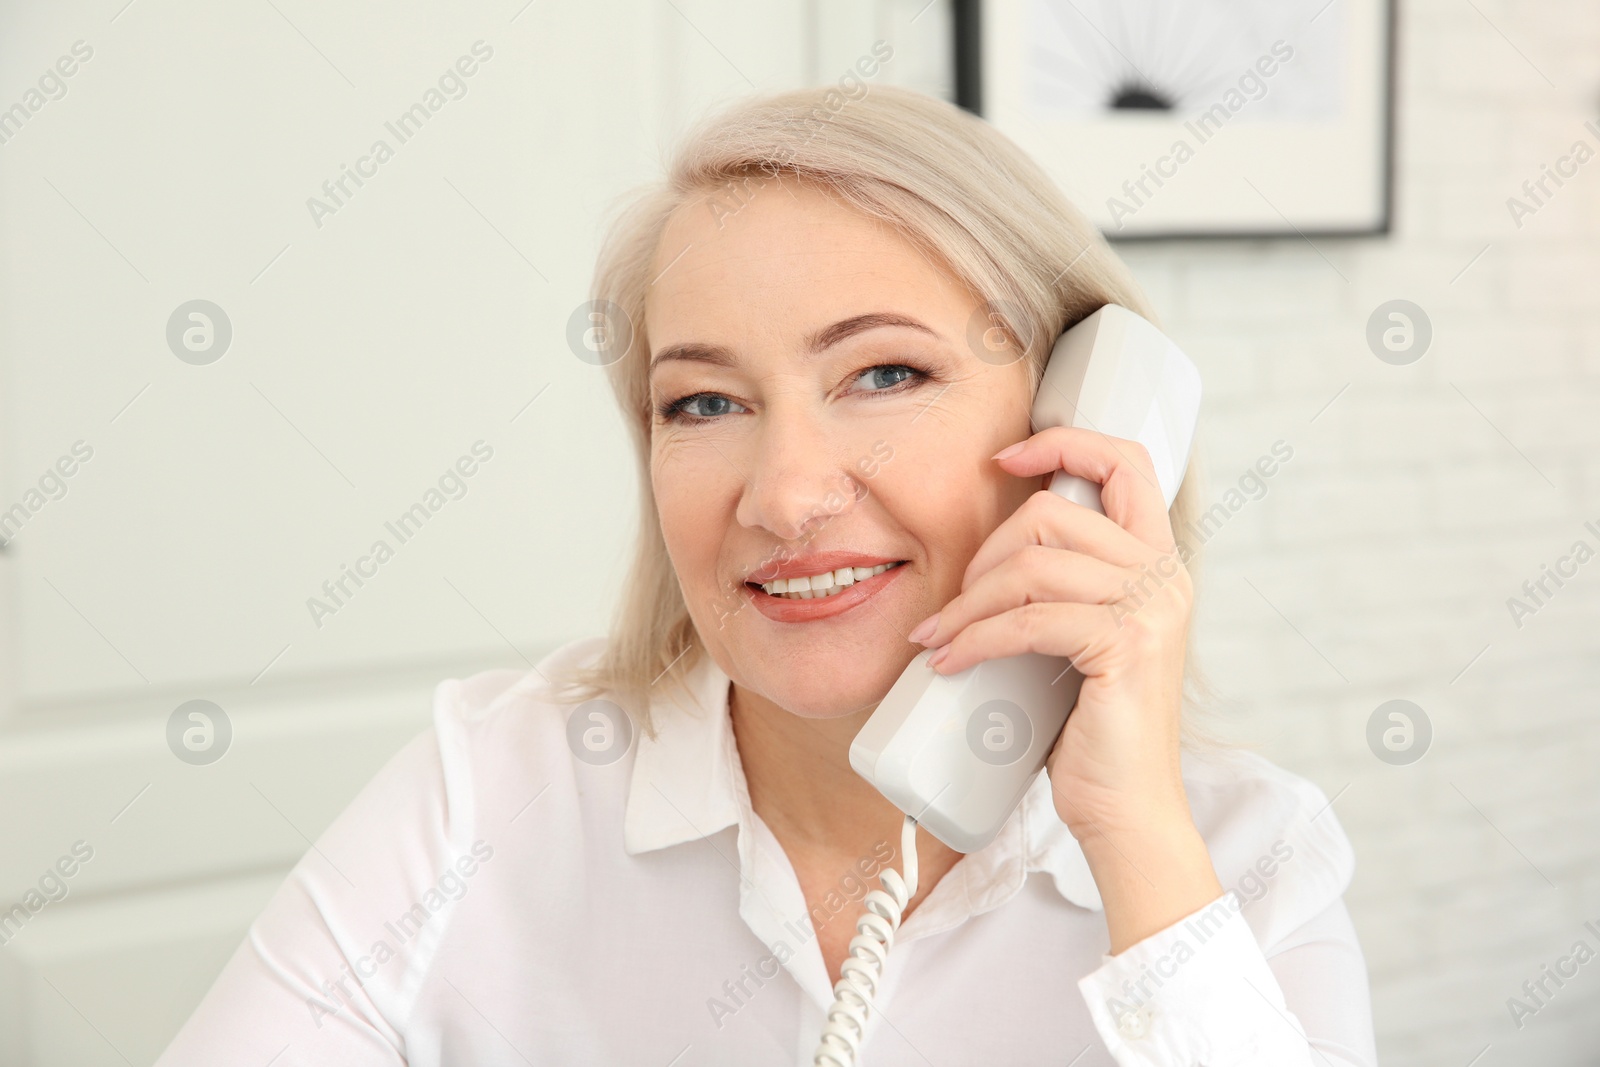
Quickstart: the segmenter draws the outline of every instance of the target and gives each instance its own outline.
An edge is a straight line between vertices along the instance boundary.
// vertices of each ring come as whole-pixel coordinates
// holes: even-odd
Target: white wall
[[[0,558],[0,903],[13,900],[79,838],[97,848],[68,897],[0,950],[0,1065],[150,1062],[285,870],[379,764],[426,721],[431,683],[490,663],[516,664],[604,623],[632,524],[631,492],[595,493],[633,477],[603,382],[565,347],[566,318],[583,297],[603,208],[653,172],[663,145],[706,105],[745,91],[832,80],[879,36],[897,47],[880,80],[945,89],[944,4],[696,0],[464,5],[111,3],[98,6],[0,3],[0,109],[81,38],[95,53],[0,151],[0,507],[9,506],[80,437],[96,452]],[[1281,437],[1295,456],[1208,545],[1199,649],[1232,731],[1324,786],[1356,845],[1360,868],[1348,899],[1367,948],[1385,1064],[1518,1063],[1581,1064],[1600,1040],[1600,969],[1586,968],[1518,1032],[1504,1002],[1600,920],[1596,563],[1518,630],[1504,602],[1599,520],[1599,161],[1517,229],[1504,200],[1581,136],[1600,82],[1600,10],[1590,3],[1417,0],[1401,10],[1397,231],[1387,239],[1128,245],[1124,252],[1206,377],[1205,464],[1218,494]],[[496,455],[336,616],[315,627],[304,603],[480,437]],[[304,202],[481,38],[496,54],[339,212],[315,226]],[[163,733],[173,707],[198,696],[227,708],[236,733],[226,761],[195,768],[172,758]],[[1430,753],[1413,766],[1386,766],[1366,746],[1367,716],[1395,696],[1420,703],[1437,731]],[[1429,354],[1407,368],[1380,363],[1363,339],[1370,311],[1394,297],[1421,304],[1436,331]],[[163,337],[172,309],[198,296],[224,306],[235,328],[231,350],[209,367],[180,362]]]
[[[283,874],[380,764],[427,724],[433,684],[486,666],[530,664],[557,644],[603,630],[620,586],[634,519],[631,457],[601,371],[573,355],[566,330],[587,289],[605,210],[629,187],[654,177],[664,145],[710,104],[741,93],[836,79],[881,36],[906,48],[906,61],[879,76],[938,88],[946,67],[945,14],[920,2],[743,4],[728,0],[424,3],[0,3],[0,248],[0,513],[26,505],[0,563],[0,912],[8,911],[59,861],[71,867],[70,892],[0,939],[0,1066],[150,1062],[175,1032]],[[220,705],[233,728],[227,755],[207,767],[182,763],[167,746],[168,716],[194,698]],[[233,330],[221,359],[196,366],[169,348],[168,318],[196,297],[220,306]],[[494,451],[405,544],[387,528],[479,442]],[[320,619],[306,603],[382,538],[395,553]],[[393,150],[326,215],[307,206],[381,139]],[[462,62],[422,126],[403,138],[387,127]],[[66,492],[28,497],[59,460]]]
[[[1600,965],[1584,966],[1519,1032],[1505,1002],[1582,939],[1600,948],[1583,923],[1600,920],[1600,562],[1585,567],[1519,630],[1505,602],[1580,539],[1600,548],[1600,463],[1600,160],[1592,161],[1518,230],[1505,201],[1582,138],[1600,144],[1582,125],[1600,112],[1600,6],[1583,2],[1502,3],[1413,0],[1400,8],[1396,232],[1386,240],[1127,246],[1126,255],[1205,376],[1207,470],[1217,495],[1281,437],[1295,455],[1210,542],[1201,591],[1200,661],[1230,700],[1231,732],[1323,786],[1355,844],[1359,870],[1347,898],[1371,965],[1381,1059],[1387,1066],[1465,1064],[1491,1045],[1478,1064],[1588,1065],[1600,1044]],[[1434,325],[1432,348],[1417,364],[1393,367],[1373,357],[1363,336],[1370,312],[1396,297],[1420,304]],[[1380,763],[1364,741],[1368,715],[1392,697],[1421,705],[1436,730],[1431,751],[1410,767]]]

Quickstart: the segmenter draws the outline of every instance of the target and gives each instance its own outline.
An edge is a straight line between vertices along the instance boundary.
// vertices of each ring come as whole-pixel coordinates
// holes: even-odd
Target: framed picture
[[[1184,237],[1360,235],[1389,232],[1392,195],[1392,108],[1394,17],[1392,0],[954,0],[957,102],[994,124],[1037,159],[1112,240]]]

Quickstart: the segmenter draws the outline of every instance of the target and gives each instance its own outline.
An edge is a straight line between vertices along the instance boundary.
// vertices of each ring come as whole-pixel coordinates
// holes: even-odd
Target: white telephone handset
[[[988,661],[946,677],[926,666],[931,649],[916,656],[855,738],[850,749],[851,766],[898,807],[952,849],[969,854],[987,845],[997,834],[1043,766],[1077,698],[1082,678],[1067,659],[1031,654]],[[1075,426],[1142,443],[1151,455],[1164,500],[1170,508],[1186,469],[1200,404],[1201,382],[1194,364],[1150,322],[1122,306],[1106,305],[1063,333],[1055,345],[1031,410],[1034,427]],[[1102,513],[1098,484],[1058,470],[1050,482],[1049,491]]]

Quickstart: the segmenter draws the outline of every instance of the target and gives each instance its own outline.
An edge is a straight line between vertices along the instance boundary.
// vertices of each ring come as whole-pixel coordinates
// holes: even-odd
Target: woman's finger
[[[1165,500],[1149,453],[1140,442],[1113,437],[1080,427],[1049,427],[1035,434],[999,462],[1007,472],[1020,477],[1044,475],[1061,470],[1099,484],[1103,511],[1108,518],[1149,546],[1160,551],[1172,548],[1173,538]]]
[[[962,586],[964,592],[979,578],[1017,552],[1031,546],[1070,550],[1099,559],[1118,567],[1131,567],[1153,555],[1150,547],[1109,518],[1045,490],[1040,489],[995,528],[980,546],[964,572]]]
[[[940,646],[973,622],[1031,603],[1056,601],[1108,605],[1124,596],[1129,572],[1088,554],[1034,544],[1023,546],[998,565],[985,572],[938,613],[934,630],[918,639],[928,647]]]
[[[1086,674],[1091,673],[1082,662],[1087,653],[1113,642],[1118,627],[1106,605],[1069,602],[1044,602],[1024,605],[996,615],[976,620],[959,631],[942,650],[943,658],[929,662],[939,674],[952,674],[984,661],[1032,652],[1071,659]]]

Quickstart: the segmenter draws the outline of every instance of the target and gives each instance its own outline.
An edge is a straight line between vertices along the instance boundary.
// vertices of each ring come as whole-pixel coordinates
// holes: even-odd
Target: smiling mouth
[[[823,599],[845,591],[857,582],[866,580],[903,565],[904,560],[872,567],[848,567],[815,575],[791,578],[782,578],[763,583],[745,583],[750,587],[780,599]]]

